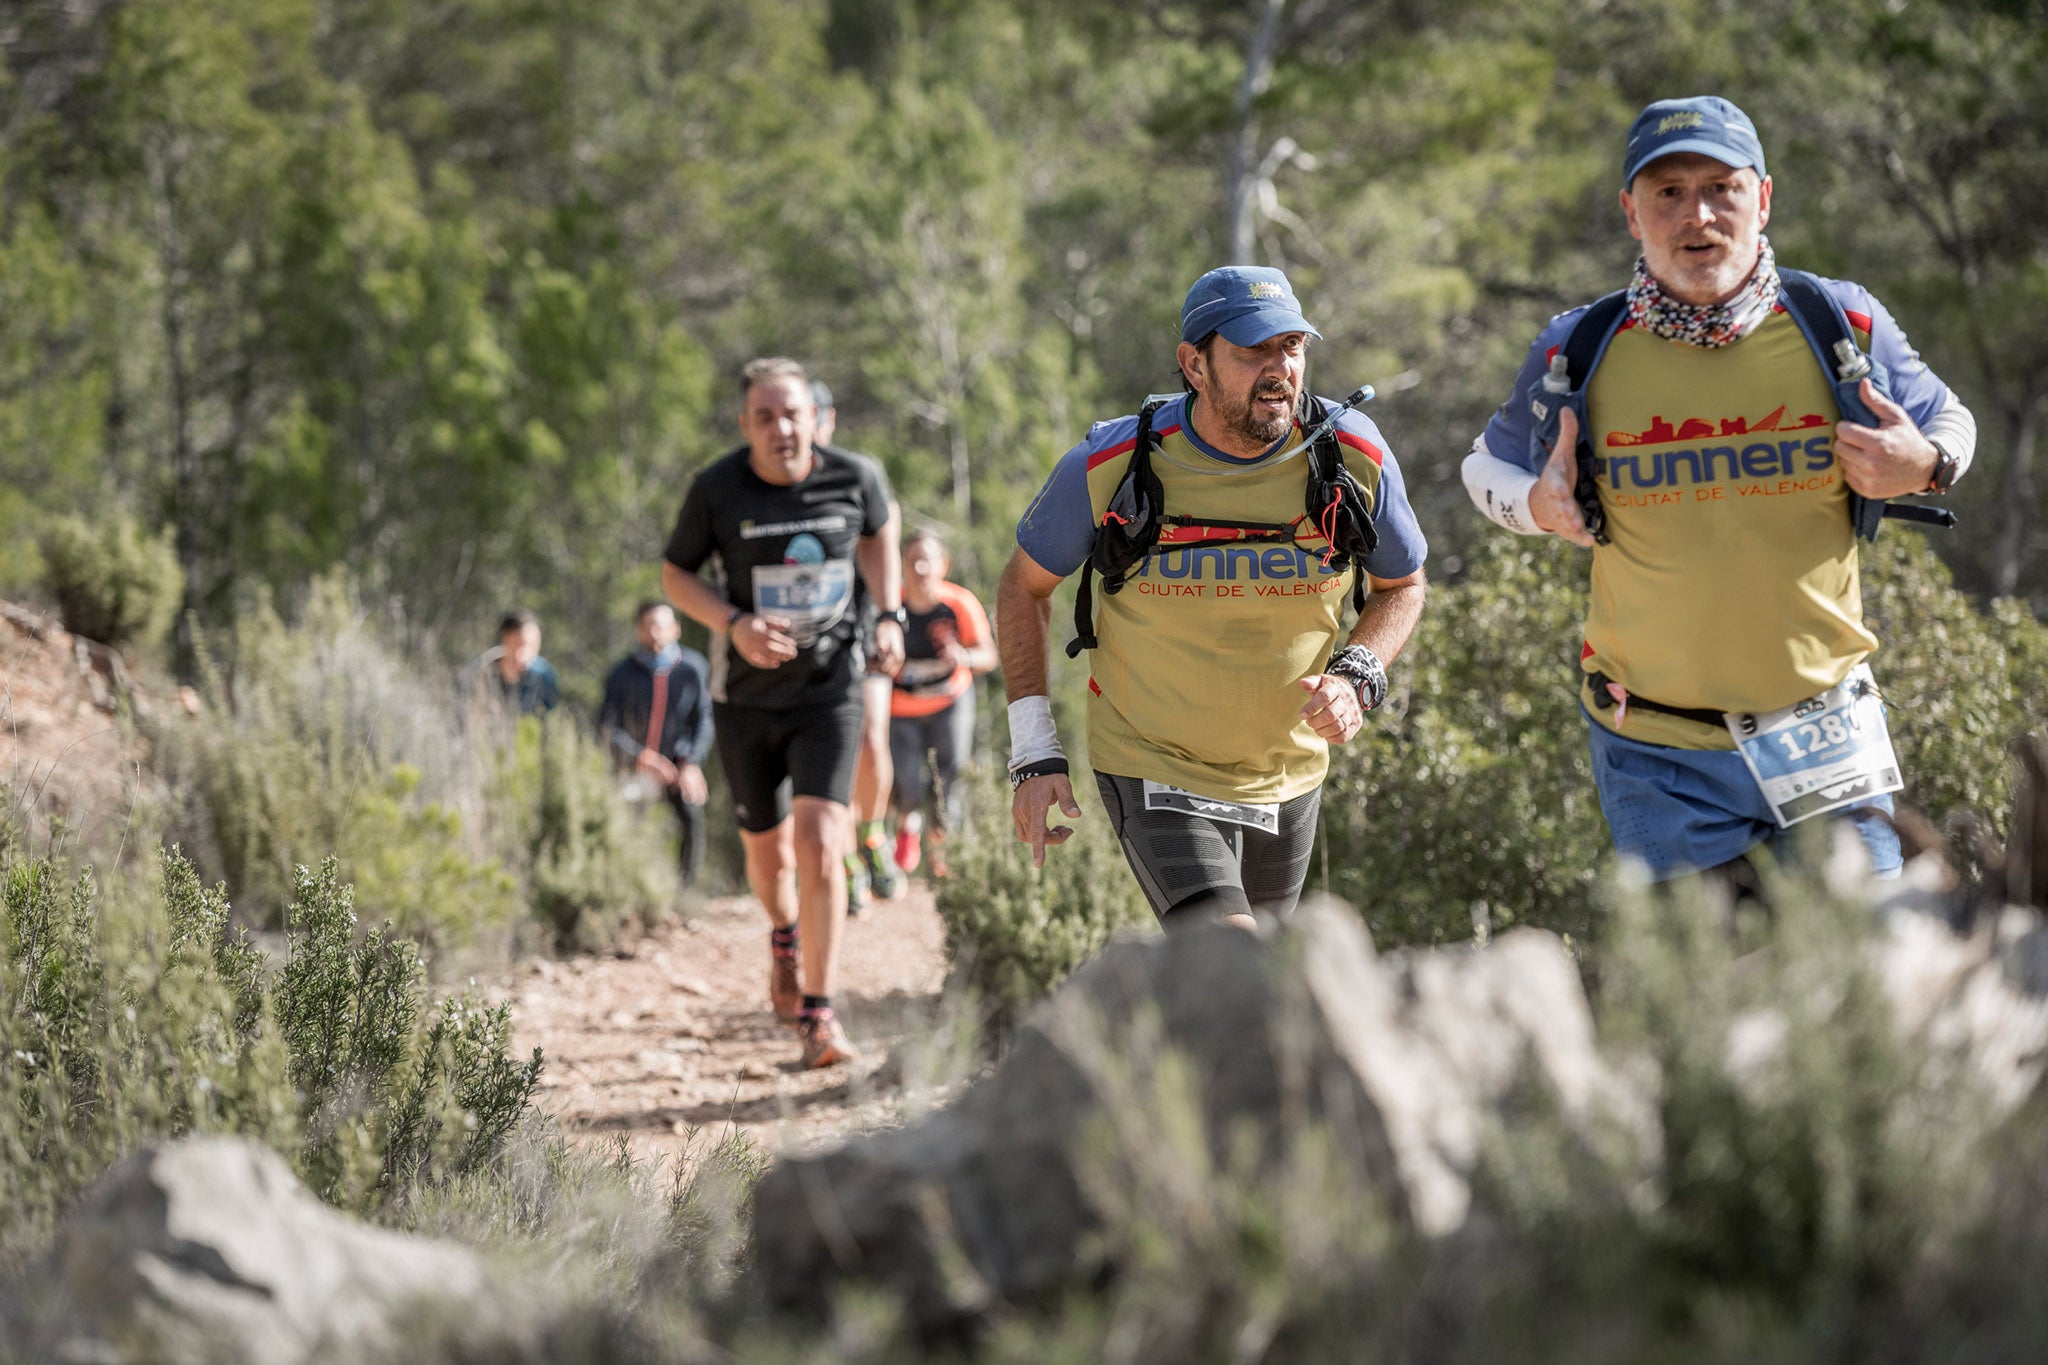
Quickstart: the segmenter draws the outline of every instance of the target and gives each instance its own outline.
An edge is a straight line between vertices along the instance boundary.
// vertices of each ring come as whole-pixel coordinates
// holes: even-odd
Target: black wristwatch
[[[1960,461],[1952,454],[1935,442],[1937,460],[1928,485],[1922,492],[1929,494],[1945,494],[1952,489],[1961,471]]]
[[[907,630],[908,618],[906,607],[900,605],[892,610],[884,610],[878,609],[878,620],[883,619],[893,620],[901,628]]]
[[[1016,766],[1010,770],[1010,783],[1014,791],[1026,781],[1036,777],[1051,775],[1068,775],[1070,771],[1068,760],[1062,756],[1037,760]]]

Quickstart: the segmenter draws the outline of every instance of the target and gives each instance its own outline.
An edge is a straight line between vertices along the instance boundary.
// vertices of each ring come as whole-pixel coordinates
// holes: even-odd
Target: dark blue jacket
[[[678,646],[657,660],[643,649],[622,659],[608,674],[597,722],[600,734],[615,756],[628,763],[634,760],[645,745],[653,705],[657,665],[667,672],[667,697],[659,752],[670,759],[701,766],[709,753],[713,734],[707,662],[702,654]]]

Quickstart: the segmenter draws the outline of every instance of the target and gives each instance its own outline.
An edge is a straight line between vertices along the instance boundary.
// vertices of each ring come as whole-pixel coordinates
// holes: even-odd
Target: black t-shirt
[[[732,704],[776,710],[844,699],[858,686],[862,671],[855,589],[859,577],[853,554],[859,539],[885,530],[891,502],[886,477],[873,458],[833,446],[817,446],[812,470],[802,482],[786,486],[770,484],[754,473],[744,446],[700,470],[685,497],[664,558],[689,573],[718,557],[730,599],[743,609],[786,617],[800,648],[797,657],[775,669],[761,670],[747,663],[722,635],[713,637],[711,653],[713,698]]]

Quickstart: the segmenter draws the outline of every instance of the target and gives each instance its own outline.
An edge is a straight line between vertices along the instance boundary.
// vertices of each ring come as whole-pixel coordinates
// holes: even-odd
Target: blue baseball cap
[[[1304,318],[1291,286],[1283,272],[1269,267],[1228,266],[1208,271],[1191,286],[1184,301],[1181,322],[1181,340],[1194,344],[1215,331],[1237,346],[1252,347],[1282,333],[1301,332],[1320,338],[1321,333]]]
[[[1753,121],[1733,103],[1713,95],[1656,101],[1642,110],[1630,126],[1624,158],[1624,188],[1628,187],[1645,165],[1664,156],[1685,151],[1702,154],[1736,168],[1753,167],[1760,178],[1766,174],[1763,151]]]

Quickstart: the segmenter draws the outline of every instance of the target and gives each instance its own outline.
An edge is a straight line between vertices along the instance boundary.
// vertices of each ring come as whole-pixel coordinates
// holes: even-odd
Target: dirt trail
[[[901,1064],[890,1065],[892,1051],[931,1032],[939,1016],[944,978],[943,929],[926,883],[915,879],[895,901],[876,903],[850,922],[841,941],[836,1008],[864,1056],[852,1065],[807,1072],[799,1069],[796,1035],[771,1015],[767,999],[768,921],[752,897],[717,898],[687,922],[664,927],[626,949],[630,956],[537,960],[519,965],[499,982],[513,1006],[517,1056],[540,1045],[547,1060],[538,1106],[560,1116],[571,1135],[599,1141],[623,1135],[638,1155],[678,1151],[692,1127],[719,1134],[736,1125],[773,1152],[807,1147],[899,1120]]]

